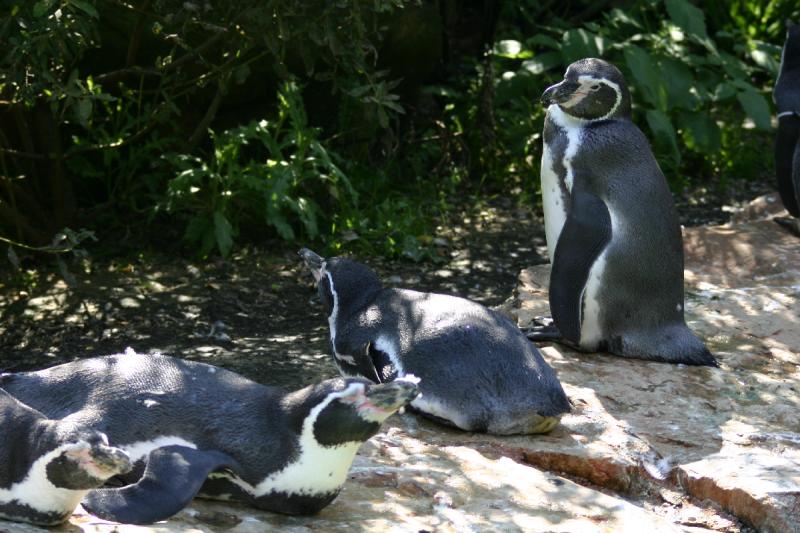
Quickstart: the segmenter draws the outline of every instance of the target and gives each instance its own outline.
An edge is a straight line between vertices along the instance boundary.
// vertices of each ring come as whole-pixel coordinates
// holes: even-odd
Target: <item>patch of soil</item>
[[[337,373],[328,359],[328,325],[317,302],[313,281],[292,247],[266,250],[251,249],[230,258],[201,263],[179,257],[149,256],[130,261],[86,261],[71,265],[71,286],[56,272],[42,272],[23,290],[19,282],[2,283],[0,295],[0,371],[18,371],[49,366],[78,358],[119,352],[129,346],[141,352],[156,351],[212,363],[237,371],[257,381],[295,388]],[[519,269],[544,261],[545,244],[540,219],[533,211],[504,203],[466,212],[453,227],[440,227],[436,235],[438,261],[422,263],[358,257],[376,270],[387,285],[458,294],[488,305],[498,305],[513,294]]]
[[[87,260],[71,265],[71,287],[57,271],[38,270],[24,283],[19,281],[22,275],[3,263],[0,270],[0,301],[0,370],[17,371],[49,366],[78,358],[119,352],[129,346],[140,352],[155,351],[210,362],[237,371],[257,381],[296,387],[336,374],[328,358],[327,323],[318,304],[311,276],[304,270],[294,248],[279,244],[269,249],[249,249],[226,260],[219,259],[205,263],[163,255],[143,256],[131,261]],[[505,197],[480,208],[469,208],[438,229],[435,240],[438,260],[421,263],[365,257],[356,258],[374,268],[387,285],[462,295],[489,306],[498,306],[513,295],[520,269],[547,261],[541,212],[515,205]],[[744,181],[724,193],[694,190],[691,203],[680,198],[676,202],[683,224],[724,222],[737,205],[761,192],[767,184]]]

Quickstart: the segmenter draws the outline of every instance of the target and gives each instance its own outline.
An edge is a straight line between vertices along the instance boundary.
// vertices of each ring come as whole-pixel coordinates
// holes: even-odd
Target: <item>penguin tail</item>
[[[534,397],[529,397],[527,402],[519,400],[497,408],[488,419],[487,432],[498,435],[531,434],[539,434],[548,433],[557,426],[562,416],[571,411],[571,404],[560,384],[556,380],[554,384],[549,384],[546,389],[542,388],[537,391],[528,391],[529,394],[534,392]]]
[[[684,365],[719,367],[717,360],[704,344],[684,323],[679,323],[643,331],[629,332],[611,340],[608,344],[608,350],[612,353],[623,356]]]

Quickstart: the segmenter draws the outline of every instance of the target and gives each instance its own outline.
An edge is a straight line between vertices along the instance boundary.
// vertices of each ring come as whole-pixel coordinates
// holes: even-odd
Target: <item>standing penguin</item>
[[[0,387],[50,417],[81,423],[105,432],[114,444],[127,452],[137,468],[122,480],[130,484],[119,488],[103,488],[89,492],[82,505],[99,517],[125,523],[144,524],[166,519],[184,508],[196,494],[211,498],[242,501],[258,508],[288,514],[312,514],[326,507],[338,494],[359,446],[378,431],[382,422],[418,394],[416,385],[407,381],[375,385],[363,379],[332,379],[289,393],[279,388],[260,385],[230,371],[210,365],[157,355],[142,355],[129,350],[124,354],[75,361],[40,371],[0,375]]]
[[[375,273],[365,265],[345,258],[325,259],[306,248],[299,252],[318,284],[318,292],[328,318],[334,362],[343,375],[360,375],[378,383],[387,382],[413,374],[419,378],[421,395],[410,404],[411,408],[437,421],[469,431],[509,434],[547,432],[555,426],[561,415],[570,409],[568,400],[555,374],[536,349],[513,323],[498,313],[464,298],[402,289],[384,288]]]
[[[793,218],[777,218],[776,221],[800,237],[800,25],[787,21],[787,36],[782,52],[780,69],[773,93],[773,97],[778,113],[778,130],[775,143],[775,166],[779,193],[783,204]]]
[[[569,65],[563,81],[545,90],[541,101],[549,106],[545,120],[541,178],[547,246],[552,265],[549,296],[554,325],[535,328],[529,337],[534,340],[560,340],[586,351],[607,351],[622,356],[693,365],[717,365],[713,356],[684,322],[683,261],[682,237],[669,188],[644,135],[630,120],[631,98],[623,76],[617,68],[601,59],[583,59]]]
[[[54,526],[68,519],[88,491],[102,485],[113,476],[126,473],[132,468],[129,458],[121,449],[108,446],[108,440],[102,433],[69,421],[52,420],[29,406],[24,404],[0,388],[0,518],[28,522],[45,526]]]

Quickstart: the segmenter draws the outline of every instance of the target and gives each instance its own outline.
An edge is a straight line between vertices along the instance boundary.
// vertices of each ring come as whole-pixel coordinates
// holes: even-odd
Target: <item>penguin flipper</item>
[[[89,512],[101,518],[127,524],[150,524],[171,517],[188,505],[200,489],[210,473],[220,468],[236,468],[237,462],[223,452],[198,450],[182,446],[173,445],[155,449],[149,454],[143,476],[137,483],[118,488],[106,488],[93,490],[87,494],[82,503]]]
[[[581,330],[581,298],[592,266],[611,239],[611,220],[608,208],[599,197],[586,191],[572,189],[572,204],[555,249],[550,282],[549,301],[554,322],[564,339],[576,344],[580,344]]]

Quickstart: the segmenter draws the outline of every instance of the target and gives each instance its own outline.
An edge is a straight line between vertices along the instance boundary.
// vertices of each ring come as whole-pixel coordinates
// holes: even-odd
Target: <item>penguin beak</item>
[[[303,260],[306,266],[312,273],[317,283],[321,279],[324,260],[323,258],[314,252],[306,248],[302,248],[298,253]]]
[[[104,471],[113,475],[125,474],[132,470],[132,464],[127,453],[118,448],[101,444],[92,448],[92,454],[93,463],[99,467],[100,471]]]
[[[76,444],[66,452],[67,457],[78,463],[83,470],[92,477],[101,480],[105,480],[115,475],[131,472],[132,466],[129,455],[122,450],[100,442],[90,444],[84,441]]]
[[[574,94],[576,90],[580,87],[580,83],[564,80],[563,81],[547,88],[541,97],[541,102],[545,105],[560,104],[569,100]]]
[[[399,379],[391,382],[372,385],[369,385],[366,391],[366,400],[358,408],[359,412],[386,417],[397,411],[416,398],[420,393],[419,389],[416,383],[410,380]]]

